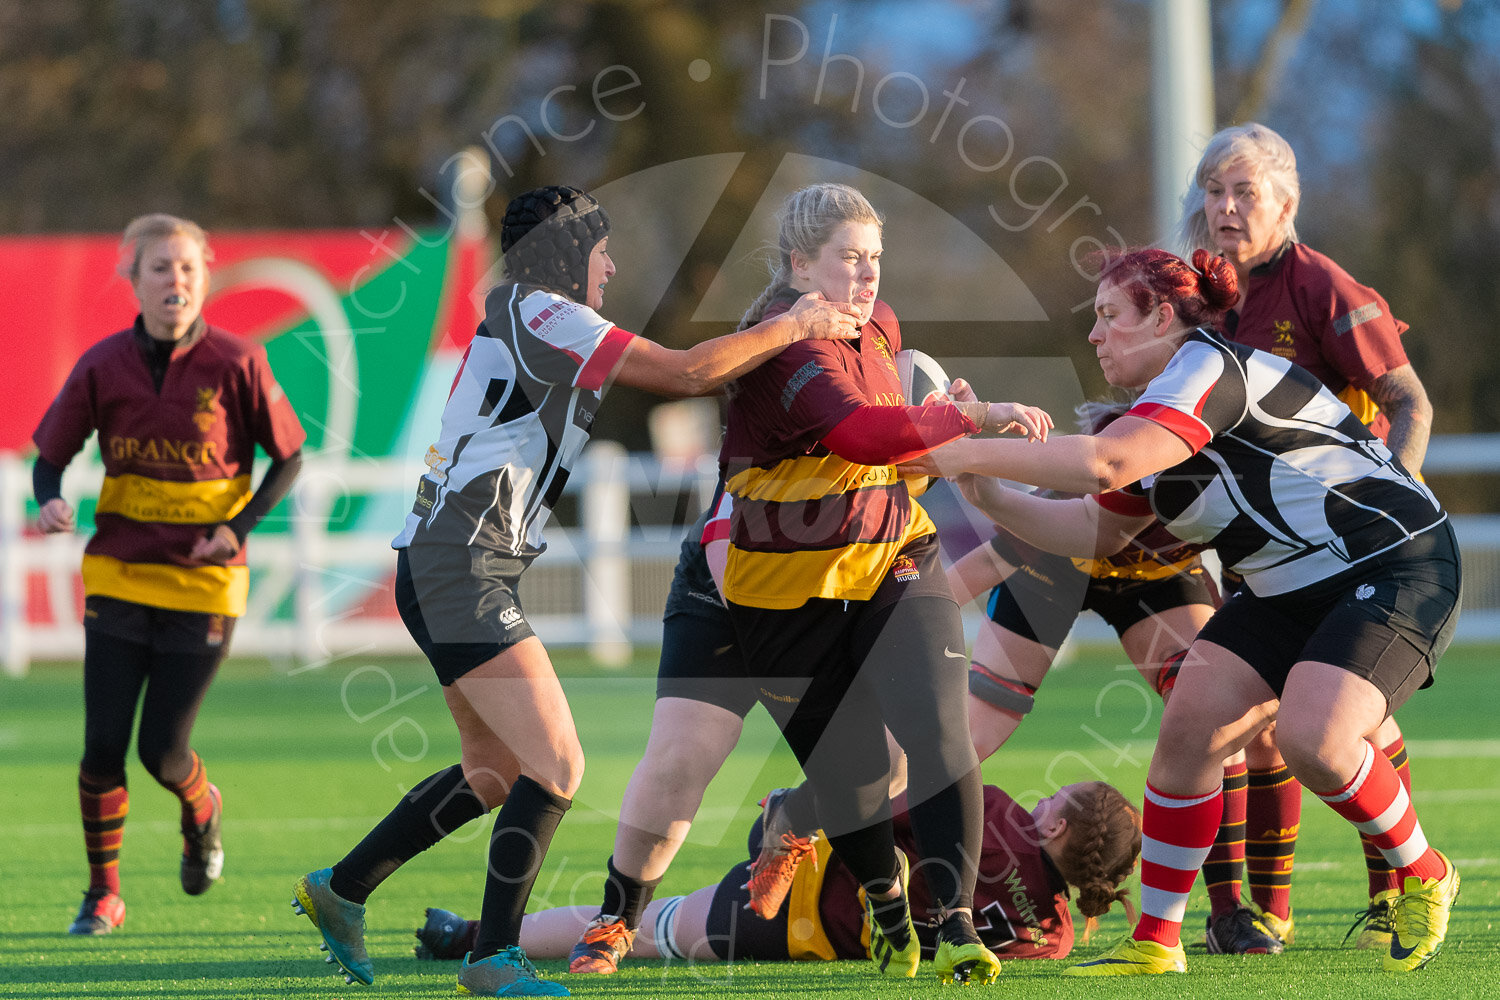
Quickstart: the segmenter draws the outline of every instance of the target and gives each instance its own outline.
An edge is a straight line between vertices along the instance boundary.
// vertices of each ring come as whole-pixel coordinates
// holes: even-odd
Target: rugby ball
[[[895,362],[903,394],[908,405],[922,405],[933,392],[946,393],[950,385],[950,381],[943,369],[932,357],[918,350],[904,349],[896,353]]]

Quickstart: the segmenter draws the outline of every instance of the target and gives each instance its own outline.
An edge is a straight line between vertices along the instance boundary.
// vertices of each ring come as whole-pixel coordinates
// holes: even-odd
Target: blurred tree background
[[[1148,0],[865,0],[752,3],[733,0],[0,0],[0,233],[111,232],[145,209],[178,212],[215,229],[416,225],[440,221],[431,193],[444,190],[443,166],[460,148],[489,143],[498,188],[485,207],[493,223],[511,194],[539,183],[598,185],[658,164],[709,153],[745,152],[726,193],[644,332],[678,347],[721,331],[689,318],[783,155],[800,152],[859,166],[928,198],[986,240],[1035,294],[1049,319],[1005,324],[1007,355],[1072,356],[1086,391],[1104,389],[1084,334],[1092,288],[1076,258],[1100,240],[1155,241],[1151,197]],[[1298,151],[1304,187],[1299,234],[1382,292],[1412,328],[1406,345],[1438,408],[1437,432],[1500,431],[1500,353],[1493,346],[1500,306],[1500,0],[1213,0],[1216,122],[1263,121],[1282,132]],[[955,322],[924,325],[922,346],[940,357],[992,354],[993,325]],[[607,433],[642,447],[644,399],[613,403]],[[600,100],[592,84],[607,67],[629,67],[640,87]],[[922,247],[889,234],[892,263]],[[979,115],[985,118],[958,155],[960,126]],[[500,123],[510,114],[528,121],[535,139]],[[792,62],[799,25],[810,43],[804,58]],[[767,50],[788,63],[764,68]],[[888,81],[877,113],[874,86]],[[15,341],[46,332],[11,330]]]

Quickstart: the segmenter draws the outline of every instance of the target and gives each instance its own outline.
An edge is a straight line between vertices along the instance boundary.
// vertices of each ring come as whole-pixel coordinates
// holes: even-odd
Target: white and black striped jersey
[[[402,549],[415,541],[478,546],[505,556],[529,560],[544,550],[542,527],[591,431],[606,382],[634,338],[583,304],[531,285],[500,284],[486,298],[486,314],[460,364],[443,413],[439,440],[427,450],[428,471],[419,480],[416,502],[393,546]]]
[[[1224,564],[1243,576],[1253,592],[1261,597],[1281,594],[1327,579],[1442,523],[1447,515],[1428,488],[1410,474],[1331,391],[1304,369],[1271,354],[1228,342],[1201,328],[1188,335],[1161,375],[1151,381],[1127,415],[1152,420],[1176,433],[1195,451],[1191,458],[1129,488],[1095,497],[1105,508],[1132,515],[1155,514],[1173,534],[1187,541],[1213,545]]]

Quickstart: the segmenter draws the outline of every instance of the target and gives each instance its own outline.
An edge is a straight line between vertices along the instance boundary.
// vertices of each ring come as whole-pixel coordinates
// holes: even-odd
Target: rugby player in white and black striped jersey
[[[1108,257],[1102,270],[1090,340],[1110,384],[1143,390],[1129,412],[1097,434],[1060,437],[1021,449],[1007,441],[961,439],[912,463],[911,471],[935,474],[977,473],[1094,496],[1055,501],[1011,491],[986,511],[1036,546],[1062,554],[1094,556],[1115,552],[1156,517],[1182,540],[1211,544],[1247,585],[1214,614],[1190,648],[1164,716],[1148,779],[1144,824],[1142,919],[1131,937],[1103,956],[1067,971],[1081,975],[1154,974],[1186,968],[1179,935],[1189,890],[1214,840],[1221,813],[1222,761],[1275,719],[1279,745],[1296,778],[1372,839],[1404,880],[1385,969],[1405,972],[1427,963],[1441,947],[1459,880],[1451,861],[1429,845],[1395,769],[1366,739],[1414,690],[1427,685],[1456,625],[1460,579],[1458,549],[1446,514],[1428,489],[1318,379],[1282,358],[1224,341],[1210,327],[1237,298],[1237,278],[1229,262],[1199,249],[1190,264],[1162,250],[1137,250]]]
[[[575,187],[533,189],[509,202],[501,231],[507,279],[486,297],[486,314],[456,376],[413,508],[393,545],[398,551],[395,599],[409,631],[434,666],[460,735],[462,761],[433,775],[407,796],[340,862],[297,881],[294,903],[313,920],[349,981],[373,982],[373,969],[363,944],[363,903],[386,876],[455,829],[497,807],[477,943],[459,973],[460,990],[478,996],[568,995],[562,985],[538,977],[518,944],[521,916],[551,839],[581,780],[583,756],[567,701],[545,650],[530,628],[515,592],[520,575],[543,548],[542,527],[593,427],[594,414],[612,381],[667,395],[705,395],[801,339],[840,339],[856,336],[856,309],[810,294],[781,316],[685,350],[671,350],[622,330],[601,316],[605,285],[617,271],[608,253],[609,218],[594,198]]]

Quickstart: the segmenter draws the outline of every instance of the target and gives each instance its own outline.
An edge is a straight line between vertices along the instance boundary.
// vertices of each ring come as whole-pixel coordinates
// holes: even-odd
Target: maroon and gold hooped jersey
[[[862,404],[897,405],[905,403],[894,359],[901,346],[899,325],[891,308],[877,299],[872,316],[856,341],[799,341],[739,379],[730,400],[721,462],[726,470],[726,490],[734,497],[723,596],[740,605],[777,609],[798,608],[812,598],[868,600],[907,543],[936,531],[931,519],[910,495],[894,466],[864,466],[842,459],[819,441]],[[789,307],[797,293],[787,291],[765,311],[768,318]]]
[[[299,450],[306,436],[294,411],[274,378],[263,347],[210,325],[197,341],[173,355],[158,393],[138,339],[144,335],[138,326],[108,336],[83,354],[32,436],[43,459],[63,468],[96,430],[105,472],[95,514],[96,531],[86,547],[82,570],[85,593],[168,609],[239,616],[244,610],[249,587],[244,546],[224,564],[191,559],[192,546],[208,529],[231,518],[250,499],[252,464],[257,443],[274,459],[286,459]]]

